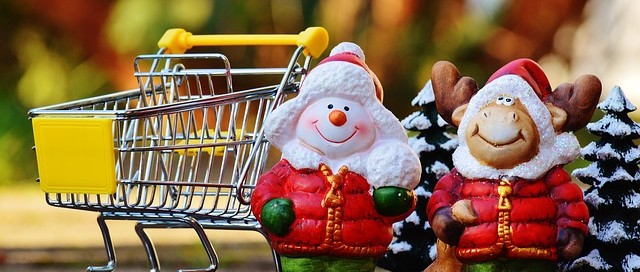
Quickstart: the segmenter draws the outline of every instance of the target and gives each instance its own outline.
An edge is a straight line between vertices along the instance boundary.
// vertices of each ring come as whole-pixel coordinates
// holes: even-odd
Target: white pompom
[[[363,51],[357,44],[349,42],[342,42],[334,47],[331,51],[329,56],[332,56],[340,53],[347,52],[355,54],[357,57],[363,61],[365,61],[365,56]]]

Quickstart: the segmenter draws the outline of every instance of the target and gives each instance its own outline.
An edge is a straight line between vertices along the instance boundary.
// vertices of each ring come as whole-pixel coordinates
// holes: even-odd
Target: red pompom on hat
[[[487,82],[488,83],[502,76],[511,74],[513,75],[517,75],[524,79],[532,88],[541,101],[546,102],[548,96],[551,94],[552,90],[550,84],[546,75],[540,66],[535,61],[526,58],[522,58],[510,62],[498,70],[491,76]]]

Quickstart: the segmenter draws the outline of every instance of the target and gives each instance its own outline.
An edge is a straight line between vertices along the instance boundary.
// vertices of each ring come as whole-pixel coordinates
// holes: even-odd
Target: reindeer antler
[[[594,112],[600,96],[602,88],[600,80],[594,75],[587,74],[579,77],[573,84],[569,83],[565,83],[558,86],[546,101],[565,110],[567,114],[567,120],[561,131],[575,131],[585,126],[590,120]]]
[[[479,90],[476,82],[473,78],[467,77],[462,77],[454,64],[446,61],[439,61],[433,65],[431,77],[432,85],[434,93],[436,107],[438,112],[444,120],[450,124],[455,126],[452,121],[451,117],[455,109],[462,105],[467,104],[473,95]]]

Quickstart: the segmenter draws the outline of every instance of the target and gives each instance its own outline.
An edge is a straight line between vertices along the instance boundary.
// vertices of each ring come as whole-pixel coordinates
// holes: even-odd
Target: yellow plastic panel
[[[61,118],[37,117],[32,120],[40,180],[41,189],[46,192],[53,193],[66,193],[111,194],[115,192],[116,187],[114,142],[112,132],[112,120],[105,118]]]

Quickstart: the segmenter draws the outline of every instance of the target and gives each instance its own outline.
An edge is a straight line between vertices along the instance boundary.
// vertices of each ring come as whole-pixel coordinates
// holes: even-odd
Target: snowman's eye
[[[333,109],[334,107],[334,105],[332,104],[330,104],[326,107],[329,109]]]
[[[349,111],[351,109],[347,106],[345,106],[344,109],[345,111]]]

